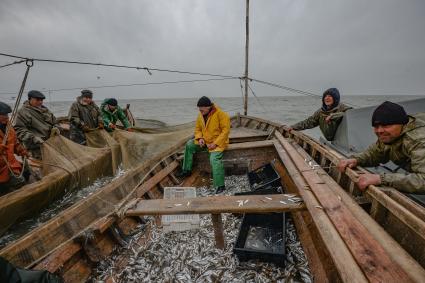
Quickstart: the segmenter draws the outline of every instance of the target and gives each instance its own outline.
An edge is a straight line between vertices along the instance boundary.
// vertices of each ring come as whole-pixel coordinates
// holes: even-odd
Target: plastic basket
[[[283,213],[270,213],[266,214],[245,214],[239,232],[237,239],[234,246],[233,251],[236,254],[240,261],[257,260],[259,261],[270,262],[283,267],[285,263],[286,252],[285,248],[286,232],[286,215]]]
[[[248,173],[248,177],[250,185],[252,190],[256,190],[263,189],[269,187],[277,187],[281,186],[280,177],[271,163],[269,163],[265,165],[260,167],[255,170]]]

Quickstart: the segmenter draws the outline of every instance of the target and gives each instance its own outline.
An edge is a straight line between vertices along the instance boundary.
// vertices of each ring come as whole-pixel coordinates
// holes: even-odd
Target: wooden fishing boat
[[[67,161],[63,163],[57,162],[54,164],[48,164],[49,160],[43,164],[41,160],[29,160],[29,165],[40,179],[8,194],[0,196],[0,235],[7,231],[10,226],[19,221],[33,215],[48,206],[54,201],[60,198],[67,192],[80,189],[82,187],[89,185],[99,178],[107,176],[112,176],[115,170],[114,166],[107,166],[111,164],[112,154],[111,149],[106,148],[92,149],[86,149],[68,140],[61,137],[55,137],[47,142],[45,146],[53,148],[55,156],[62,155],[62,160]],[[67,117],[59,117],[57,120],[59,125],[62,129],[62,136],[69,137],[69,122]],[[135,126],[136,122],[127,104],[124,110],[132,126]],[[143,126],[155,127],[155,121],[151,120],[142,120],[138,123]],[[96,174],[88,176],[85,172],[93,171],[97,166]],[[85,154],[76,154],[83,150]]]
[[[425,282],[425,209],[395,189],[370,186],[366,193],[360,193],[354,181],[366,170],[361,168],[340,173],[330,164],[336,164],[343,155],[300,132],[291,132],[283,125],[258,118],[238,115],[232,118],[231,143],[224,155],[226,174],[237,175],[271,162],[275,165],[287,193],[299,195],[303,200],[302,205],[284,205],[267,207],[259,202],[255,205],[242,208],[225,207],[220,209],[204,206],[195,213],[211,213],[216,229],[216,241],[218,246],[222,245],[220,237],[220,213],[231,212],[287,211],[291,213],[300,239],[316,282]],[[179,167],[183,147],[189,137],[185,137],[168,149],[116,179],[84,200],[74,205],[43,225],[1,250],[0,255],[20,267],[49,270],[63,277],[66,282],[83,282],[89,279],[95,266],[101,259],[110,255],[115,247],[125,244],[124,236],[130,234],[142,220],[141,215],[160,213],[159,210],[144,211],[139,204],[151,201],[161,202],[164,186],[198,186],[205,183],[205,174],[211,173],[207,155],[202,153],[195,156],[195,168],[191,176],[181,180],[174,175]],[[125,254],[116,261],[116,268],[124,268],[129,260]],[[139,242],[149,241],[149,230],[146,230]],[[187,213],[195,211],[182,210],[175,213]],[[113,273],[107,281],[113,282]],[[224,196],[217,199],[226,202]]]

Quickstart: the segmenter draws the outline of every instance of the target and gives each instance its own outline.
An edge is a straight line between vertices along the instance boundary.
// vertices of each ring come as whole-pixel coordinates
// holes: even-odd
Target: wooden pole
[[[244,75],[245,81],[245,90],[244,109],[244,115],[247,115],[248,111],[248,65],[249,45],[249,0],[246,0],[246,36],[245,55],[245,77]]]
[[[214,231],[216,246],[219,249],[225,250],[225,244],[223,231],[223,227],[221,214],[211,214]]]

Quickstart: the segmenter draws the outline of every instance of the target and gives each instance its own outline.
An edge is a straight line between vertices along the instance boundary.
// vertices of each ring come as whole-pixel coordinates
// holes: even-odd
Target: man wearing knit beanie
[[[339,171],[344,172],[346,167],[352,168],[357,166],[372,167],[392,161],[400,168],[404,169],[407,173],[396,173],[398,172],[375,174],[362,174],[357,183],[360,190],[364,190],[370,185],[381,185],[393,187],[401,191],[408,193],[425,194],[425,113],[419,113],[412,116],[407,115],[403,107],[395,103],[386,101],[375,109],[371,121],[374,131],[378,138],[377,142],[369,147],[365,152],[354,155],[349,159],[341,160],[338,165]]]
[[[198,100],[197,105],[199,111],[194,134],[195,138],[186,142],[182,171],[177,174],[178,177],[186,177],[191,175],[193,159],[193,153],[204,151],[208,152],[210,164],[212,169],[214,191],[217,195],[225,190],[224,176],[223,153],[229,143],[230,121],[229,115],[223,111],[207,97],[203,96]]]

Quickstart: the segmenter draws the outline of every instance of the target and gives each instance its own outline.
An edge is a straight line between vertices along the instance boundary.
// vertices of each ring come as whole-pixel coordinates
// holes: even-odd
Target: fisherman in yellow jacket
[[[229,143],[230,121],[229,115],[220,109],[217,105],[213,104],[208,97],[203,96],[198,101],[197,105],[199,112],[195,129],[195,138],[190,140],[186,143],[182,171],[177,175],[180,177],[185,177],[191,175],[193,161],[193,154],[197,152],[208,151],[210,164],[212,169],[213,179],[213,183],[216,194],[223,192],[225,189],[224,177],[223,152],[227,147]]]

